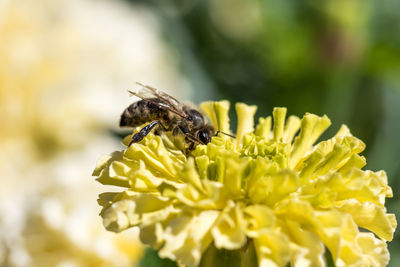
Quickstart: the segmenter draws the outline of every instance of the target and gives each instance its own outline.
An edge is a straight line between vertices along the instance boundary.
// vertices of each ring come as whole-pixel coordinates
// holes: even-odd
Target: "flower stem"
[[[216,266],[223,267],[254,267],[258,266],[257,262],[257,258],[252,240],[250,240],[242,249],[233,250],[217,249],[212,243],[204,253],[199,267],[212,267]]]

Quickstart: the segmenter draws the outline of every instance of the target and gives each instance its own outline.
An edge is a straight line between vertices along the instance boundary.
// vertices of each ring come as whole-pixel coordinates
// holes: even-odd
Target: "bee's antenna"
[[[215,135],[216,136],[218,136],[219,133],[226,135],[233,138],[236,138],[236,136],[228,134],[224,132],[218,130]]]

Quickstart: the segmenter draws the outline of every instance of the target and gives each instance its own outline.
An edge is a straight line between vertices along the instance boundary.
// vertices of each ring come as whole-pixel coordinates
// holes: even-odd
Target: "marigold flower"
[[[352,135],[344,124],[333,138],[317,143],[317,139],[330,126],[330,120],[325,116],[321,117],[307,113],[302,119],[292,116],[285,120],[286,108],[275,108],[273,112],[273,127],[271,117],[259,119],[258,125],[254,128],[253,117],[257,108],[240,103],[235,105],[238,118],[236,139],[223,135],[215,136],[209,144],[197,146],[191,154],[186,157],[181,146],[184,141],[173,139],[169,133],[161,136],[149,134],[142,142],[134,144],[122,151],[117,151],[101,160],[93,173],[101,184],[124,187],[121,193],[102,193],[98,202],[103,208],[101,213],[105,227],[111,231],[118,232],[138,225],[142,242],[158,250],[159,255],[176,261],[186,266],[204,265],[206,255],[212,248],[220,250],[255,250],[259,266],[286,266],[289,262],[294,266],[326,266],[324,255],[327,248],[336,266],[384,266],[390,261],[386,241],[392,240],[396,222],[394,214],[387,213],[384,205],[386,197],[393,197],[384,171],[374,172],[360,169],[366,164],[366,159],[358,154],[365,149],[364,143]],[[206,112],[216,129],[229,133],[228,101],[202,103],[201,107]]]

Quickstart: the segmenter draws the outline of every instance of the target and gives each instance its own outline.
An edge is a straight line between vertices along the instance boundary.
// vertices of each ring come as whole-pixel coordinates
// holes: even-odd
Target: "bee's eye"
[[[192,121],[192,119],[193,119],[191,115],[190,114],[187,118],[188,121]]]
[[[199,131],[198,134],[198,139],[204,144],[206,144],[210,142],[210,137],[208,133],[209,132],[203,131]]]

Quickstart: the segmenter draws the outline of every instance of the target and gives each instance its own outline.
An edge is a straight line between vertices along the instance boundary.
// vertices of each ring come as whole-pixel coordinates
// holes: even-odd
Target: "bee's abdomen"
[[[141,100],[134,103],[125,109],[121,116],[120,123],[120,127],[126,127],[124,126],[132,127],[136,127],[148,122],[161,119],[167,116],[167,111],[159,106],[154,100]]]

